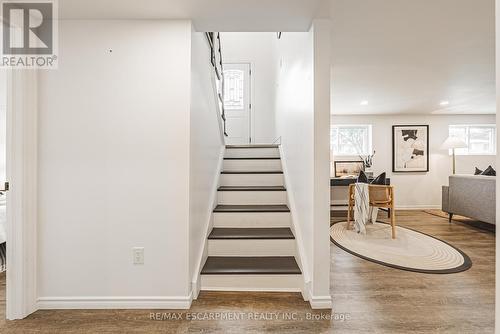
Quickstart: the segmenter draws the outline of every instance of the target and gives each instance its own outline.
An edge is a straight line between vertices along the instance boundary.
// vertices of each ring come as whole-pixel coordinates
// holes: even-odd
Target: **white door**
[[[246,63],[226,63],[224,66],[224,104],[226,120],[226,132],[228,136],[225,143],[232,145],[243,144],[251,144],[250,113],[251,104],[250,99],[250,64]]]

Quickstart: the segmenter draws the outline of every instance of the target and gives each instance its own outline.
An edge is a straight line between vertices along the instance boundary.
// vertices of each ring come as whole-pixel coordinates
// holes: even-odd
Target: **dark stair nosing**
[[[210,240],[262,240],[295,239],[295,238],[290,228],[213,228],[208,238]]]
[[[283,171],[223,171],[220,173],[225,174],[283,174]]]
[[[286,188],[283,186],[220,186],[217,191],[286,191]]]
[[[226,145],[226,149],[243,149],[264,148],[279,148],[279,145]]]
[[[202,275],[288,275],[286,274],[297,275],[302,273],[294,257],[293,256],[277,257],[213,257],[209,256],[206,261],[201,272]]]
[[[217,205],[213,212],[291,212],[287,205]]]
[[[281,158],[279,157],[224,157],[224,160],[281,160]]]

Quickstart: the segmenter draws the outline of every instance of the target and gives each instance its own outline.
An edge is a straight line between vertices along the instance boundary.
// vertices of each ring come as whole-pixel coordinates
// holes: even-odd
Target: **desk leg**
[[[388,218],[391,218],[391,210],[389,207],[387,211],[388,215]]]

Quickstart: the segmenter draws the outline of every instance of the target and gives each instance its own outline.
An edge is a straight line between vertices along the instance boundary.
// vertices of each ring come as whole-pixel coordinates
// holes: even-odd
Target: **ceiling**
[[[218,0],[61,0],[59,4],[60,17],[64,19],[192,19],[196,29],[200,31],[307,31],[314,17],[332,17],[332,114],[495,114],[495,0]],[[440,101],[448,101],[449,105],[441,106]]]
[[[495,0],[333,0],[331,5],[332,25],[332,114],[490,114],[495,112]],[[449,105],[441,106],[441,101],[448,101]]]
[[[199,31],[307,31],[311,24],[312,18],[316,17],[318,13],[325,12],[318,7],[323,3],[323,0],[61,0],[59,4],[60,18],[65,19],[192,19],[195,27]]]

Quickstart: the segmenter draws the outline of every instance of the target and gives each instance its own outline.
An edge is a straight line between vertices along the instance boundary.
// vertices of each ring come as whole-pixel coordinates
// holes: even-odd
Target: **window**
[[[331,125],[331,149],[334,155],[341,156],[350,156],[367,155],[372,154],[372,125]]]
[[[237,110],[244,110],[244,98],[243,94],[244,90],[244,72],[241,70],[237,70],[232,69],[224,71],[225,92],[224,99],[224,105],[226,109]]]
[[[496,125],[492,124],[488,124],[484,125],[449,125],[449,136],[453,136],[461,138],[467,145],[467,148],[456,149],[456,155],[496,155]]]

